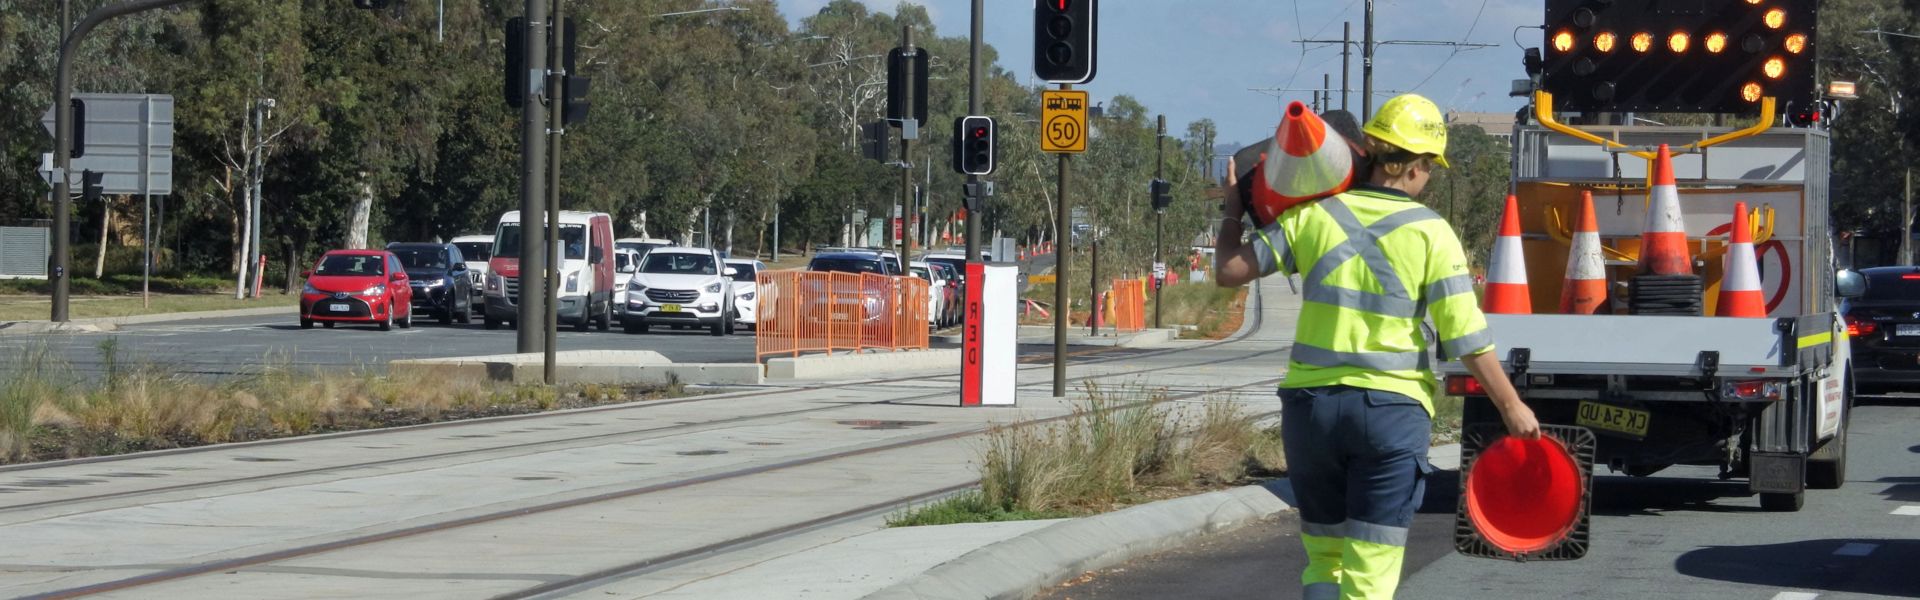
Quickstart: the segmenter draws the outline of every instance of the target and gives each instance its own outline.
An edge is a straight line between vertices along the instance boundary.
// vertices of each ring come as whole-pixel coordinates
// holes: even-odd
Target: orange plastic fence
[[[914,277],[895,277],[867,274],[785,271],[765,271],[757,276],[756,360],[778,355],[798,356],[805,352],[859,351],[869,349],[928,349],[928,282]]]
[[[1140,279],[1120,279],[1113,281],[1109,296],[1110,320],[1116,331],[1125,332],[1142,331],[1145,327],[1147,281]]]

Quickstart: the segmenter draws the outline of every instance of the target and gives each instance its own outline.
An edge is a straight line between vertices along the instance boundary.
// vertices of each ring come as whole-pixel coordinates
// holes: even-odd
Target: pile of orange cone
[[[1730,236],[1730,246],[1724,257],[1722,286],[1718,297],[1716,315],[1730,317],[1763,318],[1767,316],[1746,205],[1737,201]]]
[[[1683,216],[1672,166],[1669,147],[1663,143],[1658,150],[1654,173],[1654,183],[1643,233],[1639,265],[1642,274],[1665,275],[1692,275],[1690,256],[1688,251]]]
[[[1502,314],[1532,314],[1532,305],[1522,244],[1521,230],[1516,197],[1508,194],[1499,234],[1494,244],[1487,275],[1483,310],[1487,313]]]
[[[1607,284],[1602,247],[1591,192],[1583,190],[1579,215],[1573,232],[1559,309],[1562,314],[1595,314],[1607,312]]]

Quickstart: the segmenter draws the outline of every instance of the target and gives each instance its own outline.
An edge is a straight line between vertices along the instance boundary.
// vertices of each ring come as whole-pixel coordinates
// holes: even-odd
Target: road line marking
[[[1819,594],[1804,592],[1780,592],[1773,596],[1770,600],[1813,600],[1817,598]]]
[[[1920,516],[1920,505],[1907,505],[1894,509],[1891,513],[1892,515],[1903,516]]]
[[[1868,555],[1878,548],[1878,544],[1874,544],[1854,542],[1845,544],[1832,553],[1837,556],[1844,556],[1863,557]]]

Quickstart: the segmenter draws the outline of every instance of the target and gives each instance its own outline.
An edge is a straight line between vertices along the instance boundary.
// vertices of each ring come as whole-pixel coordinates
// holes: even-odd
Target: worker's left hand
[[[1510,435],[1521,439],[1530,440],[1538,439],[1541,435],[1540,426],[1532,409],[1523,403],[1516,402],[1501,410],[1503,420]]]

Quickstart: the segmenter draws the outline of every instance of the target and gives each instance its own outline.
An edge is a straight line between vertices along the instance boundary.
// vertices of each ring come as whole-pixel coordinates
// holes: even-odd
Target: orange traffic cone
[[[1691,275],[1692,271],[1683,219],[1668,146],[1662,143],[1658,151],[1646,222],[1643,230],[1639,264],[1641,273],[1657,275]]]
[[[1516,196],[1508,195],[1499,235],[1494,244],[1487,275],[1484,304],[1483,310],[1488,313],[1505,314],[1531,314],[1531,301],[1522,244],[1520,223]]]
[[[1253,186],[1253,206],[1257,222],[1270,223],[1285,210],[1301,203],[1345,191],[1353,183],[1353,153],[1344,138],[1302,103],[1296,101],[1290,104],[1268,147]]]
[[[1746,205],[1736,201],[1729,248],[1724,257],[1722,286],[1717,303],[1716,316],[1762,318],[1767,316]]]
[[[1607,282],[1604,267],[1604,258],[1590,191],[1583,191],[1580,212],[1573,234],[1559,309],[1562,314],[1595,314],[1603,312],[1607,299]]]

